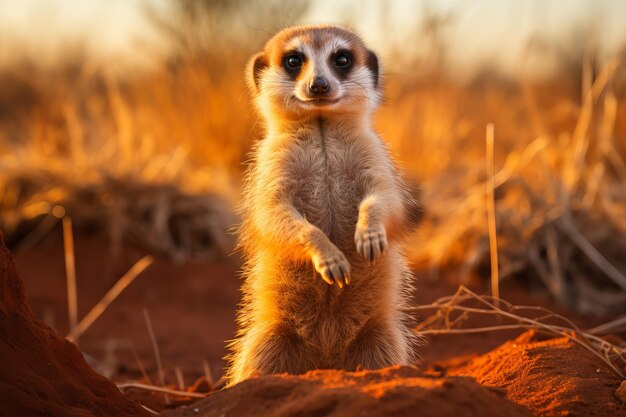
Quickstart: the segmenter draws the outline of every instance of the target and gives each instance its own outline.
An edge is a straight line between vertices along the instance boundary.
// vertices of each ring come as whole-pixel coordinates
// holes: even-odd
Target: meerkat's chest
[[[294,196],[294,206],[310,222],[319,227],[331,237],[340,240],[345,236],[349,237],[351,242],[358,213],[358,206],[364,195],[362,162],[359,158],[360,153],[356,145],[328,136],[300,142],[295,152],[296,156],[292,170],[296,184]]]

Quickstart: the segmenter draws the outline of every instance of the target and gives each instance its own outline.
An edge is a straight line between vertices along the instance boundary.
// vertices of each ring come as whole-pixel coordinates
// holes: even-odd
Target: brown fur
[[[243,222],[239,232],[239,242],[247,261],[244,269],[243,300],[238,316],[239,332],[232,344],[227,377],[231,385],[258,373],[302,373],[315,368],[374,369],[396,364],[411,364],[414,360],[416,339],[409,327],[408,318],[402,310],[408,305],[412,278],[403,253],[402,238],[410,224],[409,216],[414,204],[382,141],[372,130],[370,120],[378,99],[378,66],[376,58],[353,33],[336,27],[308,26],[284,30],[269,41],[264,51],[251,59],[249,80],[267,129],[266,137],[257,144],[247,176],[242,210]],[[326,60],[308,59],[295,80],[289,78],[281,66],[285,48],[291,48],[295,39],[316,53],[322,53],[337,37],[346,40],[355,60],[354,67],[346,81],[331,80],[332,92],[342,96],[337,105],[309,105],[297,100],[298,88],[319,73],[331,74],[328,69],[320,68]]]

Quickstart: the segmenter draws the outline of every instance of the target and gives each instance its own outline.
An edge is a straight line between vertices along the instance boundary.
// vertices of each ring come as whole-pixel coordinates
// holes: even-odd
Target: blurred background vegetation
[[[242,74],[247,60],[278,28],[304,22],[343,23],[361,33],[383,59],[385,101],[376,117],[376,126],[408,176],[418,187],[424,218],[410,245],[411,259],[432,278],[465,283],[489,278],[489,252],[486,211],[485,126],[495,124],[495,196],[501,280],[517,279],[580,311],[614,313],[626,310],[626,73],[624,66],[626,36],[618,16],[626,8],[619,2],[522,1],[370,2],[345,1],[203,0],[108,2],[49,1],[15,3],[0,0],[0,227],[12,249],[26,252],[59,226],[59,219],[69,214],[79,230],[103,233],[115,254],[126,240],[179,261],[197,257],[220,259],[232,252],[240,183],[249,149],[263,131],[250,104]],[[111,12],[106,29],[89,23],[105,17],[93,14]],[[69,21],[82,22],[81,29],[66,30]],[[82,18],[88,9],[92,20]]]

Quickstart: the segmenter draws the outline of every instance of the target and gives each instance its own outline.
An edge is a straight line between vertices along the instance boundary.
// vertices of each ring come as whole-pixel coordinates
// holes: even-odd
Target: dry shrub
[[[488,296],[480,296],[462,285],[453,295],[443,297],[428,305],[410,308],[411,311],[433,311],[432,315],[425,318],[415,330],[419,335],[462,334],[522,329],[527,330],[532,329],[552,337],[565,337],[588,351],[603,361],[621,378],[625,378],[626,349],[596,335],[591,331],[583,331],[568,319],[541,307],[533,306],[515,306],[503,300]],[[480,327],[473,327],[467,323],[473,318],[477,316],[492,318],[492,325],[484,325]]]

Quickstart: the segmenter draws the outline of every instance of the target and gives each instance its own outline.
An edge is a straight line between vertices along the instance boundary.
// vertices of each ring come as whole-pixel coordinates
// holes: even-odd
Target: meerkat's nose
[[[327,93],[330,88],[330,84],[328,80],[324,77],[316,76],[312,81],[309,86],[310,92],[317,95]]]

